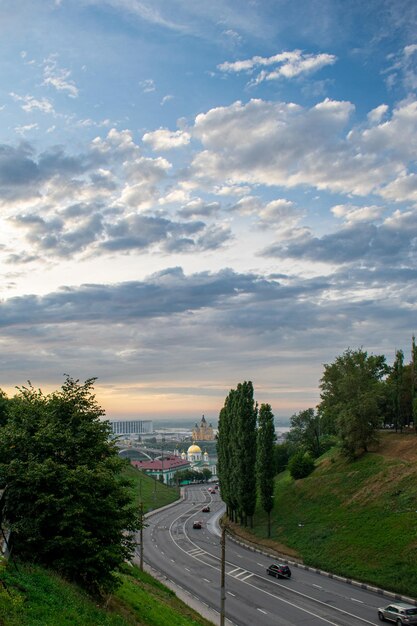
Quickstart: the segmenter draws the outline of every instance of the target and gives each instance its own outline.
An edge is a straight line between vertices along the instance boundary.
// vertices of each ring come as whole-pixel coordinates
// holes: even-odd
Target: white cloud
[[[74,81],[70,79],[71,71],[67,69],[58,67],[57,59],[57,55],[52,55],[44,61],[44,68],[43,75],[44,79],[42,84],[46,86],[51,86],[58,91],[67,92],[68,96],[72,98],[78,97],[79,91]]]
[[[352,103],[326,99],[307,109],[294,104],[253,99],[246,104],[238,101],[228,107],[218,107],[196,117],[194,127],[189,129],[190,133],[203,144],[203,151],[196,155],[192,164],[192,174],[202,181],[214,181],[218,187],[223,183],[229,185],[260,184],[288,187],[308,185],[318,189],[360,195],[383,193],[383,189],[413,165],[417,151],[417,101],[406,102],[397,107],[387,121],[368,127],[348,127],[354,108]]]
[[[21,96],[11,91],[9,95],[16,101],[23,103],[21,106],[22,109],[27,112],[31,112],[35,110],[38,110],[46,114],[55,114],[54,108],[51,102],[47,98],[37,99],[29,95]]]
[[[256,69],[262,67],[279,66],[272,70],[262,70],[251,83],[257,84],[265,80],[276,80],[280,78],[293,78],[302,74],[308,74],[317,71],[327,65],[331,65],[335,63],[337,59],[335,55],[325,53],[313,54],[308,54],[304,53],[300,50],[287,51],[268,57],[255,56],[250,59],[233,62],[225,62],[217,66],[221,71],[230,73],[233,72],[238,73],[243,71],[252,73]]]
[[[331,211],[335,217],[344,219],[345,223],[364,222],[373,222],[381,217],[386,209],[383,207],[374,205],[361,207],[353,205],[347,204],[345,205],[334,205],[331,209]]]
[[[389,109],[388,105],[384,104],[382,104],[375,108],[370,111],[367,116],[368,120],[371,124],[376,124],[380,122],[381,122],[382,118],[386,115]]]
[[[156,89],[155,83],[153,79],[147,79],[140,82],[139,83],[140,87],[141,87],[143,92],[146,93],[150,93],[155,91]]]
[[[144,143],[150,145],[153,150],[167,150],[188,145],[191,138],[190,133],[182,130],[172,131],[162,128],[156,131],[145,133],[142,138]]]

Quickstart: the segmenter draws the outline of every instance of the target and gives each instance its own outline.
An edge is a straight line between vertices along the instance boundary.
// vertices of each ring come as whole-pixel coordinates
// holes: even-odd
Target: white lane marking
[[[258,611],[266,615],[268,614],[266,611],[260,608],[257,608]]]
[[[227,591],[227,594],[232,596],[235,597],[236,597],[236,594],[233,593],[229,591]]]
[[[240,580],[245,581],[249,578],[253,576],[254,574],[255,573],[250,573],[246,576],[241,578]]]
[[[264,565],[260,563],[257,563],[257,565],[261,566],[259,567],[264,567]]]
[[[244,575],[250,573],[246,570],[243,570],[239,572],[232,577],[237,578],[239,578],[241,576],[243,577]],[[243,578],[239,579],[242,580],[243,580]]]
[[[317,584],[314,584],[313,582],[313,586],[319,589],[323,589],[323,587]]]
[[[339,625],[302,607],[298,604],[288,601],[257,586],[248,581],[237,579],[241,582],[273,598],[278,601],[291,606],[320,620],[333,626],[339,626]],[[334,606],[330,607],[341,614],[347,615],[367,624],[374,626],[374,622],[365,619]],[[172,521],[169,529],[169,533],[172,541],[182,552],[189,555],[189,552],[180,546],[175,540],[172,532],[172,528],[176,521],[184,515],[181,514]],[[292,589],[291,590],[294,594],[311,600],[320,605],[325,606],[328,610],[329,608],[328,604],[315,598]],[[196,556],[191,556],[205,565],[219,571],[220,568],[203,561]],[[186,521],[183,524],[183,530],[184,534],[191,543],[198,547],[190,538],[185,531],[185,527]],[[275,581],[275,585],[282,587],[289,591],[289,588]],[[236,571],[241,568],[237,567],[231,571]],[[221,559],[217,558],[219,564]],[[214,555],[210,555],[215,559]],[[235,564],[229,563],[231,565]]]
[[[191,571],[189,568],[185,567],[184,568],[185,570],[189,572]]]
[[[208,583],[211,583],[211,581],[205,578],[203,578],[204,581]]]
[[[242,569],[240,567],[236,567],[236,568],[228,572],[229,575],[232,575],[233,573],[238,571]]]
[[[354,598],[349,598],[353,601],[359,603],[364,604],[364,602],[358,599]]]

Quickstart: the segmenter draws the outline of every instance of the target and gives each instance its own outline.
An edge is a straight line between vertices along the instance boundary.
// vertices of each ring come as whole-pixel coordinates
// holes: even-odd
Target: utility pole
[[[226,528],[223,526],[221,536],[221,587],[220,610],[220,626],[224,626],[225,622],[225,601],[226,597],[225,588],[225,555],[226,533]]]
[[[143,571],[143,523],[144,518],[143,509],[143,502],[141,502],[140,505],[140,570]]]

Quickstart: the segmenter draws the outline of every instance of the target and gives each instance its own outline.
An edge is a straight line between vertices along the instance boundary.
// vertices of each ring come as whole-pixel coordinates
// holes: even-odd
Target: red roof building
[[[172,480],[176,472],[186,469],[190,467],[190,463],[178,456],[168,456],[161,459],[138,461],[134,460],[130,463],[138,469],[143,471],[161,481],[161,476],[165,484],[169,484]]]

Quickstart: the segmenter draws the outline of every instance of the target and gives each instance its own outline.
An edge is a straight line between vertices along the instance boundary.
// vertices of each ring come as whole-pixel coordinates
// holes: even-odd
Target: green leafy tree
[[[67,376],[61,389],[47,396],[30,386],[19,388],[19,393],[10,400],[7,423],[0,430],[0,486],[6,486],[4,513],[11,527],[14,553],[27,560],[34,560],[57,570],[69,579],[75,580],[92,592],[104,592],[112,589],[117,582],[116,573],[133,553],[135,545],[134,533],[139,528],[139,520],[132,498],[129,482],[122,477],[122,470],[127,462],[119,458],[115,444],[109,441],[110,424],[100,419],[105,413],[95,400],[93,389],[94,378],[81,383]]]
[[[200,473],[201,476],[204,481],[207,482],[212,478],[212,471],[208,468],[205,467],[204,469],[203,467]]]
[[[267,529],[268,537],[271,537],[271,512],[273,508],[274,477],[275,473],[274,454],[274,445],[276,439],[274,421],[274,417],[269,404],[261,404],[259,411],[257,437],[257,455],[256,464],[258,485],[261,503],[263,510],[268,514],[268,525]]]
[[[292,456],[289,462],[288,466],[291,476],[295,479],[302,479],[306,477],[311,474],[314,469],[314,461],[310,454],[301,450]]]
[[[286,469],[289,461],[290,455],[291,445],[287,442],[283,442],[285,443],[278,444],[274,446],[273,454],[274,458],[274,475],[278,474]]]
[[[313,408],[310,408],[293,415],[290,419],[290,423],[291,427],[287,437],[288,443],[293,443],[296,448],[303,448],[311,454],[316,459],[321,453],[321,446],[320,439],[321,433],[320,416],[316,414]]]
[[[369,444],[379,441],[377,430],[381,421],[381,399],[383,394],[381,380],[389,372],[383,356],[368,355],[366,351],[361,350],[353,351],[348,349],[331,364],[324,366],[324,373],[320,382],[321,392],[321,402],[318,407],[320,414],[327,423],[333,423],[342,443],[342,451],[346,457],[353,458],[358,450],[367,451]]]

